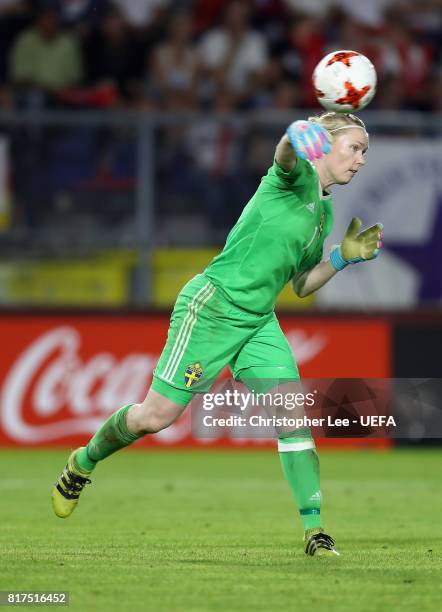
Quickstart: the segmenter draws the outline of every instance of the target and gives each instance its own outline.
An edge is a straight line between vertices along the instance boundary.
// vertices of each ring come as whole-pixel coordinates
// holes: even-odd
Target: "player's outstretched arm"
[[[282,138],[276,147],[275,158],[278,164],[286,171],[293,169],[296,164],[296,158],[298,157],[312,161],[321,157],[330,151],[330,135],[322,126],[317,123],[310,121],[299,120],[294,122],[287,128],[287,132]]]
[[[276,148],[275,155],[275,159],[278,164],[286,171],[290,171],[295,167],[296,163],[296,154],[294,149],[290,142],[287,134],[284,134],[278,144]]]
[[[322,261],[313,268],[294,277],[292,281],[292,287],[297,296],[301,298],[305,297],[316,291],[328,282],[332,277],[336,275],[337,271],[331,264],[329,261]]]
[[[339,271],[352,264],[368,261],[377,257],[382,246],[383,230],[383,225],[379,223],[359,233],[361,226],[361,220],[357,217],[352,219],[341,244],[332,248],[329,260],[321,262],[310,270],[296,276],[292,281],[292,285],[295,292],[299,297],[306,297],[323,286],[327,282]]]

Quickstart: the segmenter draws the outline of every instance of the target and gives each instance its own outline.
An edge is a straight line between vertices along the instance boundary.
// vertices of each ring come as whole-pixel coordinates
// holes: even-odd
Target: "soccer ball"
[[[312,79],[316,97],[321,105],[328,110],[345,113],[359,111],[368,105],[375,95],[377,79],[375,68],[368,58],[358,52],[349,50],[343,50],[330,53],[319,62],[314,71]]]

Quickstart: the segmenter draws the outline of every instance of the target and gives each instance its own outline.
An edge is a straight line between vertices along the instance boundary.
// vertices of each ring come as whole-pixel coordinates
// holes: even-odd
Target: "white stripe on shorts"
[[[197,303],[191,305],[190,310],[191,311],[187,317],[187,324],[185,329],[183,326],[183,332],[179,346],[174,358],[171,364],[171,368],[164,379],[168,382],[172,382],[182,358],[188,346],[193,328],[196,324],[198,315],[208,300],[212,297],[215,292],[215,287],[212,285],[211,289],[206,293],[201,295]]]
[[[167,363],[160,377],[167,382],[172,382],[179,364],[188,345],[193,328],[197,320],[198,313],[201,311],[205,304],[212,296],[217,288],[209,281],[203,288],[199,290],[192,300],[189,306],[189,311],[182,323]]]
[[[186,329],[187,324],[188,320],[192,313],[191,309],[195,301],[197,301],[201,294],[205,293],[210,288],[210,284],[208,281],[197,293],[192,300],[189,306],[189,310],[187,314],[184,318],[178,333],[170,355],[167,363],[163,371],[160,376],[163,377],[167,377],[168,371],[174,358],[176,352],[182,336]]]
[[[284,452],[301,451],[309,449],[315,448],[315,444],[314,444],[313,440],[298,442],[285,443],[278,439],[278,452]]]
[[[209,295],[206,295],[201,303],[201,306],[195,314],[190,324],[190,327],[188,333],[184,342],[184,346],[182,346],[181,352],[170,375],[170,383],[174,376],[189,343],[191,335],[193,328],[197,321],[197,315],[202,309],[206,302],[212,297],[215,292],[215,288],[214,287]]]

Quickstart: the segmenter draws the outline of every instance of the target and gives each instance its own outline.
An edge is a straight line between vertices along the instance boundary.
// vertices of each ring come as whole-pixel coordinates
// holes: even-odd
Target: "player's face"
[[[364,129],[352,128],[347,130],[343,130],[334,136],[330,153],[326,155],[327,172],[333,184],[348,184],[362,166],[366,163],[364,156],[368,148],[368,138]]]

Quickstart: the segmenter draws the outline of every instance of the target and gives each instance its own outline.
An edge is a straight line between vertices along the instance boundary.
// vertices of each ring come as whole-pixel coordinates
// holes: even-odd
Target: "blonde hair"
[[[361,119],[355,115],[347,113],[338,113],[333,111],[329,111],[317,116],[308,117],[309,122],[317,123],[327,130],[329,133],[348,128],[355,128],[355,127],[363,129],[368,137],[368,134],[365,125]]]

